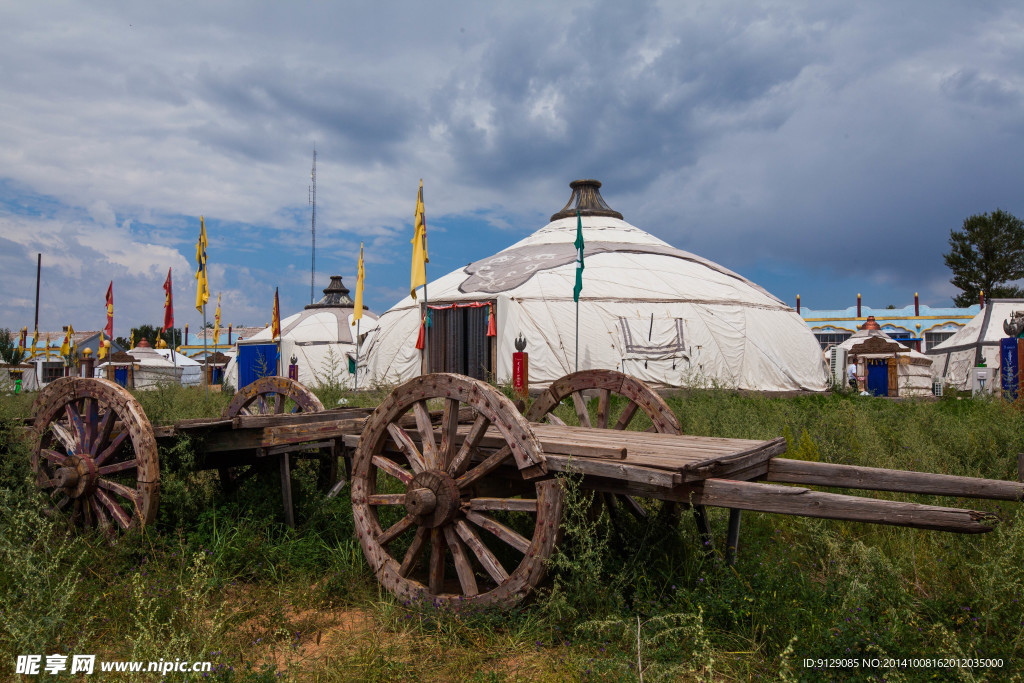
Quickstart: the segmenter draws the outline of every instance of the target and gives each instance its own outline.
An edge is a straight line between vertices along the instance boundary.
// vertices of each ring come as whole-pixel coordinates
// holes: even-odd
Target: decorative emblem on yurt
[[[1003,322],[1003,329],[1007,336],[1012,337],[1024,338],[1024,311],[1014,311],[1011,315],[1011,317]]]

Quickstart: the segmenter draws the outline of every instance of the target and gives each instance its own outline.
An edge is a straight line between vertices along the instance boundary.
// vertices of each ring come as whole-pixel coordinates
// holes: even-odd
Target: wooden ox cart
[[[290,470],[295,457],[317,457],[331,467],[343,455],[349,468],[355,528],[366,558],[380,581],[396,595],[444,602],[511,603],[526,596],[541,579],[558,537],[564,494],[559,473],[575,472],[584,488],[597,491],[613,513],[649,514],[658,504],[691,507],[703,538],[711,542],[704,505],[730,508],[725,555],[732,562],[738,543],[741,510],[747,510],[878,523],[964,533],[990,531],[994,517],[977,511],[827,493],[769,482],[1009,500],[1024,498],[1022,483],[788,460],[778,457],[787,448],[784,438],[763,441],[682,435],[677,419],[662,399],[639,380],[611,371],[583,371],[557,380],[523,414],[511,400],[484,382],[453,374],[431,374],[401,384],[375,409],[328,410],[304,387],[284,378],[265,378],[239,391],[221,418],[190,420],[153,428],[135,398],[118,386],[102,379],[61,379],[42,392],[34,405],[32,465],[39,486],[76,525],[99,528],[110,534],[144,526],[155,518],[159,488],[158,441],[186,434],[198,440],[202,467],[218,469],[226,484],[244,477],[261,463],[279,460],[286,521],[292,524]],[[570,400],[581,426],[566,426],[553,412],[564,400]]]

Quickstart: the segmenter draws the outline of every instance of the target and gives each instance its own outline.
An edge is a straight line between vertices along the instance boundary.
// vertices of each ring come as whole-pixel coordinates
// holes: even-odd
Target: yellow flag
[[[105,344],[104,334],[102,330],[100,332],[100,337],[97,354],[97,358],[101,359],[105,357],[107,353],[107,350]]]
[[[355,325],[361,319],[363,311],[363,297],[365,273],[363,255],[363,243],[361,243],[357,269],[357,275],[355,299],[353,319],[352,324]]]
[[[67,331],[61,347],[61,355],[69,356],[72,352],[71,348],[73,343],[72,339],[74,332],[72,327],[69,323]]]
[[[423,197],[423,182],[421,178],[416,206],[414,236],[412,240],[413,250],[411,273],[411,296],[416,300],[416,287],[426,286],[425,264],[429,262],[427,247],[425,217]]]
[[[214,345],[219,345],[219,339],[221,323],[221,294],[218,292],[217,308],[216,306],[213,336],[213,341]]]
[[[281,334],[280,321],[280,309],[279,305],[278,288],[275,288],[275,294],[273,308],[272,327],[272,339],[276,341]]]
[[[203,217],[201,215],[201,230],[198,242],[196,248],[196,258],[198,268],[195,277],[197,281],[196,302],[196,307],[198,311],[202,312],[203,306],[209,299],[209,291],[207,275],[207,239],[205,231],[205,225]]]
[[[135,348],[134,335],[134,329],[130,330],[129,350]]]

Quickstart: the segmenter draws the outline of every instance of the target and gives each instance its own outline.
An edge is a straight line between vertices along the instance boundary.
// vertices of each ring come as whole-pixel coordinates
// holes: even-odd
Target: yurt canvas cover
[[[962,390],[970,389],[970,370],[982,360],[988,368],[998,369],[1000,365],[999,348],[1000,340],[1007,336],[1003,330],[1003,322],[1009,319],[1015,311],[1024,311],[1024,299],[992,299],[987,301],[984,308],[969,322],[950,338],[925,353],[934,359],[932,370],[934,378]]]
[[[577,208],[580,212],[585,246],[583,288],[579,303],[579,369],[616,369],[658,386],[718,385],[759,390],[825,390],[827,374],[815,336],[794,310],[759,286],[719,265],[674,247],[623,220],[600,196],[598,181],[574,181],[571,201],[545,227],[498,253],[428,283],[431,325],[423,332],[430,349],[430,371],[454,371],[504,382],[511,378],[515,338],[522,336],[527,346],[530,386],[544,386],[576,369],[576,307],[573,296],[576,268]],[[425,313],[422,303],[408,296],[380,317],[378,330],[368,338],[368,377],[380,382],[400,382],[420,374],[427,367],[417,343]],[[494,311],[493,327],[487,317]]]
[[[315,387],[325,384],[352,385],[353,377],[349,373],[349,356],[355,359],[357,326],[353,324],[354,304],[340,276],[332,276],[323,298],[281,321],[280,362],[280,374],[286,376],[291,357],[295,356],[298,369],[298,381],[306,386]],[[277,375],[277,357],[271,329],[267,328],[238,343],[238,352],[225,369],[225,380],[240,388],[266,374]],[[377,317],[364,307],[363,316],[358,329],[362,336],[376,327]]]

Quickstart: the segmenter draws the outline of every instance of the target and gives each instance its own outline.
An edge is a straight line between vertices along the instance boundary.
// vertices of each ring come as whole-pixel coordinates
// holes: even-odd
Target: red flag
[[[105,328],[106,334],[108,338],[113,339],[113,300],[112,281],[111,280],[106,296],[107,324]]]
[[[490,303],[489,307],[488,320],[488,324],[486,336],[489,337],[496,337],[496,325],[494,313],[494,305]]]
[[[273,310],[272,337],[275,340],[280,337],[281,333],[280,326],[280,312],[278,292],[278,288],[275,288],[275,294]]]
[[[165,304],[165,310],[164,323],[162,332],[166,332],[168,329],[172,329],[174,324],[173,310],[172,283],[171,269],[169,267],[167,278],[163,286],[166,293]]]

